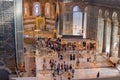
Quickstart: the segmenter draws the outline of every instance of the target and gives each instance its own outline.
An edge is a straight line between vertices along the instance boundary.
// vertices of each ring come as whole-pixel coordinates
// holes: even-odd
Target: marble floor
[[[97,55],[96,60],[96,62],[93,61],[94,57],[94,55],[86,53],[87,52],[79,52],[79,53],[75,52],[67,51],[68,52],[64,52],[60,53],[63,55],[63,60],[59,60],[58,55],[56,52],[52,56],[46,55],[45,55],[41,57],[39,55],[35,57],[35,63],[31,62],[31,57],[30,59],[27,55],[26,58],[26,74],[30,74],[29,75],[30,76],[28,77],[33,76],[30,70],[34,67],[31,66],[36,66],[36,76],[37,80],[54,80],[54,78],[57,80],[68,80],[68,73],[66,72],[61,72],[60,75],[57,75],[56,73],[56,77],[54,77],[52,75],[52,70],[51,72],[49,63],[50,59],[54,59],[58,63],[63,63],[65,61],[68,65],[71,64],[72,64],[72,65],[75,70],[74,77],[70,80],[85,79],[97,78],[97,74],[99,71],[100,75],[99,77],[101,78],[115,76],[119,76],[120,74],[120,73],[117,68],[113,67],[113,65],[107,58],[102,55]],[[46,59],[47,69],[48,70],[42,71],[43,69],[42,64],[43,66],[43,58],[44,58]],[[70,58],[69,55],[72,54],[76,54],[76,59],[71,61],[70,62]],[[79,58],[80,62],[79,66],[76,65],[77,58]],[[88,57],[91,56],[91,60],[88,63],[87,58]],[[78,54],[82,54],[82,57],[77,57],[80,55]],[[31,50],[29,46],[29,50],[27,51]],[[30,52],[25,52],[28,53]],[[29,76],[27,75],[25,75],[27,76]]]
[[[112,63],[107,60],[106,58],[101,55],[98,55],[96,61],[96,63],[92,62],[87,62],[87,59],[85,57],[83,58],[78,59],[80,60],[80,62],[79,66],[76,66],[76,60],[72,61],[70,61],[69,57],[69,53],[67,52],[63,54],[64,58],[63,56],[63,60],[59,60],[57,56],[57,54],[54,54],[52,58],[52,59],[56,60],[58,64],[59,63],[63,63],[64,60],[68,65],[71,64],[72,64],[74,69],[75,69],[74,78],[73,76],[72,80],[81,79],[97,78],[96,77],[98,72],[100,73],[100,77],[105,77],[118,76],[120,75],[119,71],[115,68],[114,68]],[[49,69],[45,72],[43,73],[45,74],[38,72],[37,72],[37,76],[38,80],[54,80],[54,77],[52,77],[52,72],[50,70],[49,61],[51,58],[47,57],[46,61],[47,63],[47,69]],[[56,74],[56,80],[69,80],[67,79],[68,77],[68,73],[66,72],[64,72],[59,75]],[[41,64],[43,60],[42,61],[39,57],[39,59],[37,59],[37,66],[36,64],[37,71],[40,71],[42,70],[42,66],[39,64]]]
[[[91,68],[93,69],[76,69],[75,71],[74,78],[71,79],[74,80],[81,79],[81,80],[83,79],[87,79],[98,78],[96,77],[98,72],[100,72],[100,78],[110,77],[119,76],[120,74],[118,70],[114,68],[93,68],[95,69]],[[37,80],[54,80],[54,77],[52,77],[51,73],[47,73],[47,74],[42,75],[44,74],[38,74]],[[67,74],[65,73],[61,75],[56,75],[56,80],[69,80],[67,78]]]

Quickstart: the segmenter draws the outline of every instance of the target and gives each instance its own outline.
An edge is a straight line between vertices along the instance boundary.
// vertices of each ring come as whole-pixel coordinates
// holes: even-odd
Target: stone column
[[[23,41],[24,43],[23,34],[23,18],[22,5],[22,0],[15,0],[14,3],[14,11],[15,17],[14,15],[15,25],[15,39],[16,53],[16,59],[17,65],[21,64],[19,65],[24,65],[24,56],[23,58],[24,54],[24,48]]]
[[[30,58],[31,57],[27,56],[27,54],[23,57],[25,57],[25,65],[26,75],[24,76],[28,76],[27,77],[31,75],[30,62]],[[30,55],[29,53],[28,55]]]
[[[105,35],[106,31],[106,18],[104,21],[104,25],[103,38],[103,45],[102,49],[103,47],[102,52],[105,52],[106,46],[106,33]]]
[[[118,29],[119,40],[119,44],[118,55],[119,59],[120,57],[120,22],[119,25],[119,29],[118,27],[119,31]]]
[[[110,55],[109,55],[111,58],[112,54],[112,46],[113,36],[113,32],[114,22],[112,20],[111,25],[111,35],[110,48]]]

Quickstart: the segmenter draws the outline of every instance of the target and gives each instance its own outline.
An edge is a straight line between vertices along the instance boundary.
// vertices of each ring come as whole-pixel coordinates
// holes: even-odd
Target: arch
[[[85,7],[84,11],[87,12],[88,11],[88,7]]]
[[[118,16],[116,12],[113,12],[112,16],[112,20],[114,20],[118,19]]]
[[[113,24],[112,27],[113,27],[112,34],[112,43],[111,52],[111,56],[118,57],[119,43],[119,39],[118,35],[119,27],[118,14],[115,12],[113,12],[112,17]]]
[[[38,2],[36,2],[33,4],[34,6],[33,10],[34,8],[34,16],[40,16],[40,3]]]
[[[97,36],[97,43],[98,47],[97,45],[97,50],[100,54],[102,52],[103,44],[103,40],[104,26],[104,19],[102,15],[103,13],[101,9],[99,10],[98,19],[98,23]]]
[[[50,3],[48,2],[46,3],[45,4],[45,17],[50,18]]]
[[[80,10],[79,5],[78,7],[77,5],[73,7],[73,35],[79,35],[79,36],[83,35],[82,26],[83,21],[82,23],[83,18],[83,14]]]
[[[73,7],[73,12],[77,12],[80,11],[79,5],[78,7],[77,5]]]
[[[103,13],[101,9],[99,9],[99,13],[98,17],[103,17]]]
[[[115,27],[119,27],[118,24],[119,26],[118,16],[116,12],[113,12],[112,16],[113,26]]]
[[[109,13],[107,9],[105,12],[105,15],[104,15],[106,19],[109,17]]]

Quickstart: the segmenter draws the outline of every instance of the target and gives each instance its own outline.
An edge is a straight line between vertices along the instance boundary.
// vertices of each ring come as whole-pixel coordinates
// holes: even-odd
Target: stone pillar
[[[103,38],[103,46],[102,49],[103,47],[102,52],[105,52],[106,46],[106,20],[104,20],[104,25]]]
[[[119,59],[120,57],[120,22],[119,24],[118,32],[119,38],[119,45],[118,54]]]
[[[120,33],[119,36],[119,47],[118,56],[120,59]]]
[[[22,0],[15,0],[14,5],[15,6],[14,9],[15,19],[14,17],[15,23],[15,39],[16,53],[16,58],[17,66],[20,65],[24,65],[24,56],[23,58],[24,54],[24,49],[23,45],[24,47],[23,42],[24,42],[23,35],[23,18],[22,5]]]
[[[111,58],[112,54],[112,46],[113,36],[113,32],[114,22],[112,20],[111,25],[111,35],[110,48],[110,55],[109,55]]]

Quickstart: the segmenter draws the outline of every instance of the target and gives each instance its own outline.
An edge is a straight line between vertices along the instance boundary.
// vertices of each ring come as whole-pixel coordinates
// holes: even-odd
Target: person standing
[[[61,63],[61,69],[63,72],[63,63]]]
[[[75,54],[73,54],[73,55],[72,58],[73,56],[72,60],[75,60]]]
[[[69,71],[68,76],[68,80],[71,80],[71,73]]]
[[[71,63],[69,67],[70,71],[72,70],[72,65]]]
[[[97,73],[97,78],[99,78],[100,74],[100,72]]]
[[[76,62],[77,67],[78,67],[80,62],[79,59],[79,57]]]
[[[75,70],[73,68],[72,71],[72,79],[74,76]]]
[[[72,54],[70,54],[70,62],[72,59]]]

